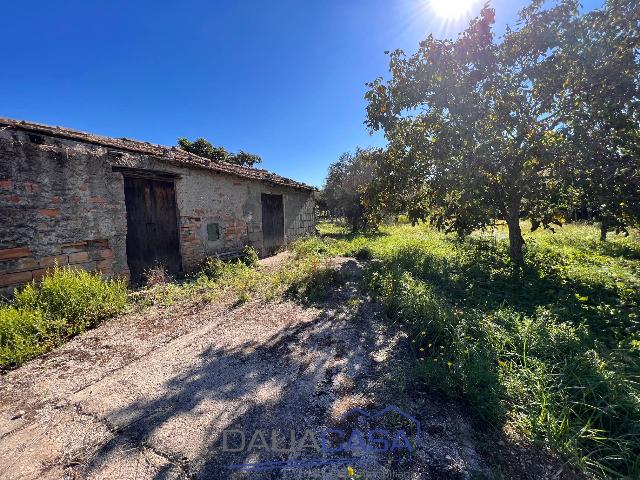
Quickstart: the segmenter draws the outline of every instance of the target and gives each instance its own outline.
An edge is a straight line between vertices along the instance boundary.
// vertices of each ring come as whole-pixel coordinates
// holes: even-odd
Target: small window
[[[208,241],[216,241],[220,239],[219,224],[217,223],[211,223],[207,224],[207,229]]]

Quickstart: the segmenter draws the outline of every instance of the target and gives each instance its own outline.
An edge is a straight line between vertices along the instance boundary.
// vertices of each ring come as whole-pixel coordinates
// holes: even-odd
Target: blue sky
[[[432,32],[440,37],[451,36],[464,28],[469,18],[446,23],[435,15],[428,0],[327,0],[315,3],[309,0],[239,1],[185,0],[180,2],[153,0],[36,0],[3,3],[3,70],[0,79],[0,116],[53,124],[109,136],[125,137],[173,146],[178,136],[204,137],[233,151],[241,149],[262,155],[264,168],[320,187],[328,166],[343,152],[359,146],[382,145],[381,135],[370,136],[364,124],[366,82],[386,73],[388,60],[383,51],[398,48],[413,52],[418,42]],[[499,28],[514,21],[524,1],[494,0]],[[476,1],[473,13],[480,11],[482,1]],[[590,8],[600,2],[589,0],[584,5]]]

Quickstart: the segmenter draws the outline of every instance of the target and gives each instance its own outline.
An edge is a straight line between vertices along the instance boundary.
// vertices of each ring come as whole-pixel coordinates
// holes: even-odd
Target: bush
[[[48,272],[42,279],[40,283],[33,282],[16,293],[14,301],[16,306],[21,309],[38,310],[47,318],[64,320],[69,334],[77,334],[105,319],[122,312],[127,303],[127,290],[125,282],[121,280],[103,280],[100,274],[66,268],[56,268]]]
[[[123,311],[127,304],[127,291],[125,282],[120,280],[103,280],[99,274],[56,267],[45,275],[39,283],[33,282],[17,292],[11,304],[0,307],[0,369],[16,366],[60,344],[68,338],[98,323]]]
[[[41,312],[37,310],[19,309],[11,305],[0,306],[0,368],[4,368],[18,365],[31,358],[45,352],[56,344],[62,333],[62,322],[58,321],[45,319]]]
[[[225,263],[220,259],[216,257],[209,257],[204,260],[200,269],[200,272],[210,279],[215,281],[219,279],[223,275],[225,268]]]
[[[242,252],[241,261],[247,266],[253,268],[258,265],[259,258],[257,250],[251,246],[245,246]]]

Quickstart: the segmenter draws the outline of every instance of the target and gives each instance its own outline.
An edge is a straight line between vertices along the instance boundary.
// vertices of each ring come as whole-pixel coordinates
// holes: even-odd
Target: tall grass
[[[400,320],[410,334],[416,354],[415,375],[426,387],[466,401],[479,418],[491,425],[509,425],[518,429],[524,436],[555,449],[595,476],[640,478],[640,299],[640,245],[637,234],[629,238],[613,237],[605,245],[598,241],[597,229],[584,225],[571,225],[555,233],[541,232],[527,235],[525,272],[511,269],[505,232],[500,230],[493,235],[478,235],[463,242],[422,227],[399,226],[384,229],[378,237],[351,236],[333,228],[327,240],[308,239],[295,246],[296,251],[351,254],[364,250],[374,258],[365,274],[371,292],[383,302],[390,316]]]
[[[26,361],[53,348],[72,336],[80,333],[106,319],[122,312],[127,304],[127,289],[124,281],[116,280],[103,280],[99,274],[57,267],[47,273],[38,283],[34,282],[17,291],[12,303],[0,306],[0,370],[17,366]]]

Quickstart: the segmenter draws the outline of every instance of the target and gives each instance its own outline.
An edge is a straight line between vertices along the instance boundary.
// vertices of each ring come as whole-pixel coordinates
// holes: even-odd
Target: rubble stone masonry
[[[312,189],[297,188],[213,171],[197,166],[179,166],[154,155],[4,126],[0,123],[0,294],[9,294],[15,287],[38,279],[55,264],[101,272],[109,276],[128,276],[126,244],[127,225],[123,175],[116,167],[130,168],[175,174],[175,186],[179,223],[180,251],[183,271],[187,272],[196,268],[207,256],[240,250],[247,244],[262,250],[261,207],[261,193],[282,194],[284,199],[285,233],[287,243],[301,236],[313,234],[315,229],[315,206]],[[210,241],[206,227],[214,222],[219,227],[219,238]]]

